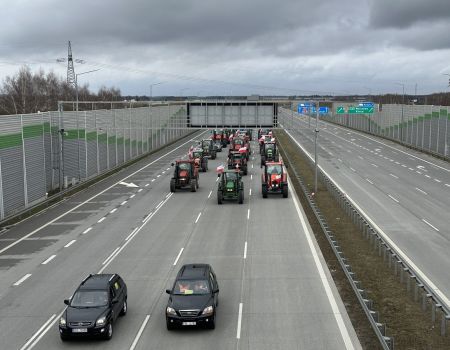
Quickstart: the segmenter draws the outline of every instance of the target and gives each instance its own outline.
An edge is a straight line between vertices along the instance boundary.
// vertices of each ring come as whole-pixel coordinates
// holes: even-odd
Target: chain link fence
[[[45,200],[53,192],[92,178],[122,165],[169,143],[191,132],[187,125],[186,103],[156,103],[150,107],[103,109],[83,111],[63,111],[64,104],[59,105],[61,110],[35,114],[0,116],[0,221],[26,208]]]
[[[371,115],[367,114],[338,114],[334,113],[327,115],[321,116],[321,118],[341,125],[363,131],[397,141],[423,151],[425,151],[450,159],[450,107],[425,105],[407,105],[385,104],[377,111]],[[336,112],[335,107],[332,112]]]

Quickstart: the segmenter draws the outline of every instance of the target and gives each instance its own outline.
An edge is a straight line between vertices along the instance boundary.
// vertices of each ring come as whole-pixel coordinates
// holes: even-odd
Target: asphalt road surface
[[[41,214],[24,221],[0,236],[0,325],[1,349],[211,349],[361,349],[360,345],[318,248],[292,192],[287,200],[278,195],[263,200],[260,190],[259,153],[254,152],[245,181],[245,198],[243,206],[230,201],[218,206],[216,192],[217,186],[215,168],[226,161],[227,150],[219,153],[217,159],[209,161],[209,172],[200,174],[199,191],[169,193],[169,182],[172,172],[170,162],[186,154],[194,139],[185,139],[74,196]],[[64,308],[63,299],[68,298],[87,273],[119,273],[128,285],[128,313],[115,323],[113,338],[109,341],[93,340],[61,342],[58,331],[59,318]],[[217,274],[220,290],[215,330],[193,329],[167,331],[165,323],[166,288],[170,288],[182,263],[209,262]]]
[[[325,122],[319,122],[319,164],[335,181],[406,255],[429,280],[450,307],[450,253],[450,165],[446,162],[420,152],[415,151],[390,141]],[[311,118],[310,124],[307,116],[300,115],[284,110],[281,117],[283,125],[300,145],[313,157],[314,153],[314,137],[315,119]]]

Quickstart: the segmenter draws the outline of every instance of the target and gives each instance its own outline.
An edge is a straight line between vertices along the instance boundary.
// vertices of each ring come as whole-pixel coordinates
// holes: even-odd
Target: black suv
[[[166,319],[167,329],[171,330],[178,326],[193,326],[202,325],[211,329],[215,328],[216,309],[218,305],[218,298],[219,288],[215,273],[209,264],[189,264],[181,267],[178,273],[172,289],[167,289],[166,292],[170,295],[166,311]]]
[[[101,336],[108,340],[113,336],[113,324],[119,315],[125,315],[127,311],[127,288],[125,283],[119,275],[115,274],[91,274],[83,280],[71,298],[63,301],[67,306],[59,322],[59,330],[61,339],[66,340],[73,336]]]

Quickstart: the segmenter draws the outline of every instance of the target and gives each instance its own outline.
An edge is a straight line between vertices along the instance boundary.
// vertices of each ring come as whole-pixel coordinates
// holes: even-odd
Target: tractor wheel
[[[286,185],[288,184],[284,185],[282,189],[283,197],[284,198],[288,198],[288,185]]]
[[[211,154],[211,159],[216,159],[216,151],[212,151]]]
[[[275,157],[275,162],[279,162],[279,157],[277,154]]]
[[[171,179],[170,184],[170,191],[172,192],[176,192],[176,183],[175,179]]]
[[[207,165],[206,158],[204,158],[204,160],[202,162],[202,167],[201,165],[202,172],[206,172],[207,170]]]
[[[264,183],[262,186],[262,194],[263,198],[267,198],[268,193],[267,188],[267,187]]]
[[[223,203],[223,195],[222,191],[218,191],[217,194],[217,198],[219,206],[220,205]]]
[[[197,190],[197,181],[194,179],[193,178],[190,182],[191,192],[196,192]]]
[[[261,169],[265,164],[265,156],[261,156]]]
[[[244,168],[241,170],[243,170],[243,174],[246,175],[247,175],[248,171],[248,166],[246,165],[242,167]]]
[[[244,194],[243,190],[239,190],[238,198],[238,202],[239,204],[243,204],[244,198]]]

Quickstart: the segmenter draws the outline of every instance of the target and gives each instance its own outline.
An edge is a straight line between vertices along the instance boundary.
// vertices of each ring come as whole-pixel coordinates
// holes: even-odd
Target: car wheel
[[[108,325],[106,332],[105,337],[106,340],[110,340],[112,338],[113,334],[113,326],[111,321]]]
[[[69,337],[65,335],[61,334],[60,333],[60,337],[61,341],[65,342],[69,340]]]
[[[207,328],[210,329],[215,329],[215,315],[214,315],[207,325]]]
[[[126,315],[127,311],[127,299],[125,298],[122,309],[120,313],[120,316],[122,316]]]
[[[167,330],[168,330],[170,331],[175,329],[175,326],[167,320],[166,319],[166,324]]]

